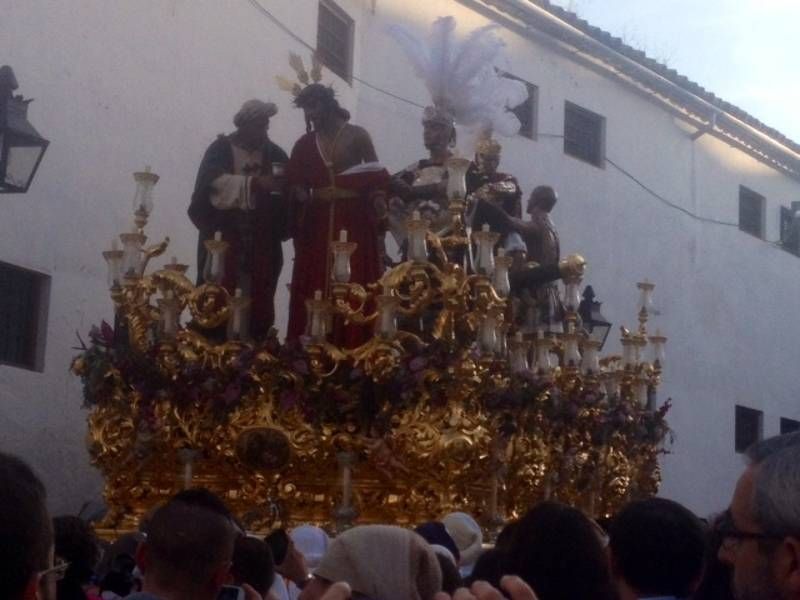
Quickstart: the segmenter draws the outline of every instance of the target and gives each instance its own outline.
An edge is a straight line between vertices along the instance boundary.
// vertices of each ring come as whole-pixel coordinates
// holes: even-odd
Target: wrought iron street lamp
[[[13,70],[8,65],[0,67],[0,193],[23,193],[27,192],[44,154],[49,144],[27,120],[28,105],[33,100],[13,95],[18,86]]]
[[[594,300],[595,296],[592,286],[586,286],[578,310],[580,316],[585,330],[589,334],[590,338],[600,343],[599,350],[603,347],[612,325],[602,314],[600,310],[602,303]]]

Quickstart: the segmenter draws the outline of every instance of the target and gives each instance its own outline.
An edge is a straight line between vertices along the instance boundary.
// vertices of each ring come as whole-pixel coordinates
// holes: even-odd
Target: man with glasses
[[[754,445],[746,453],[749,464],[739,479],[730,506],[720,527],[720,534],[723,538],[719,553],[719,559],[732,566],[734,595],[739,600],[800,600],[800,431],[764,440]]]
[[[27,464],[12,455],[0,453],[0,566],[0,598],[11,600],[55,600],[55,581],[64,575],[67,564],[53,565],[53,536],[50,518],[46,506],[46,493],[43,485]]]

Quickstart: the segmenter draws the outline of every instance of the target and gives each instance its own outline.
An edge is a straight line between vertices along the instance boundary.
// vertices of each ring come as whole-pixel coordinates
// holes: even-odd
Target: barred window
[[[759,194],[749,189],[744,186],[740,186],[739,201],[739,229],[760,238],[764,238],[764,224],[765,198]]]
[[[789,207],[780,206],[780,241],[783,248],[795,254],[800,254],[800,223],[794,223],[794,212]]]
[[[786,418],[780,418],[780,433],[781,435],[794,432],[800,430],[800,421],[794,419]]]
[[[354,22],[349,15],[331,0],[321,0],[319,4],[317,39],[317,54],[323,64],[333,72],[349,82],[352,77]]]
[[[565,102],[564,136],[564,152],[574,157],[585,161],[599,167],[603,167],[604,159],[605,117],[569,102]]]
[[[49,277],[20,267],[0,262],[0,363],[41,371],[43,365],[44,343],[46,327],[47,296],[49,292]]]
[[[735,450],[739,453],[745,452],[751,445],[761,440],[763,436],[763,412],[759,410],[737,405],[735,407]]]

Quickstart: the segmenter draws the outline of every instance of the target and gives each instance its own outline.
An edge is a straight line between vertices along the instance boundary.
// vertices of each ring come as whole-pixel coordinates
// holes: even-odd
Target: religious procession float
[[[90,458],[103,474],[108,511],[100,527],[109,533],[135,529],[145,512],[184,487],[205,487],[222,496],[249,530],[261,531],[308,521],[339,530],[357,523],[417,524],[459,509],[473,514],[491,532],[542,498],[555,498],[581,507],[593,516],[607,515],[629,499],[655,493],[659,483],[658,459],[669,431],[665,418],[670,403],[656,404],[666,337],[648,332],[653,283],[638,282],[638,312],[630,330],[621,327],[622,356],[600,356],[611,325],[603,319],[590,287],[580,292],[586,261],[578,255],[559,257],[558,237],[548,215],[556,196],[549,187],[536,188],[528,205],[531,220],[522,220],[519,187],[514,177],[497,172],[501,145],[486,134],[514,134],[515,118],[509,109],[525,99],[514,81],[499,77],[494,65],[503,45],[490,26],[458,42],[451,17],[435,21],[428,45],[398,27],[393,32],[431,93],[432,104],[423,115],[424,140],[431,155],[393,176],[371,165],[376,157],[354,155],[347,146],[365,148],[366,131],[348,124],[348,116],[325,85],[316,59],[308,73],[298,56],[290,60],[299,81],[280,80],[303,110],[310,128],[284,165],[274,152],[268,166],[273,188],[260,190],[247,171],[213,170],[206,195],[199,176],[193,204],[195,214],[222,215],[202,222],[198,282],[187,278],[188,265],[174,260],[154,270],[150,260],[166,252],[169,240],[147,247],[145,232],[158,176],[148,169],[135,174],[134,227],[105,253],[115,322],[94,327],[71,368],[83,380]],[[268,206],[289,205],[288,235],[296,241],[287,339],[283,342],[269,326],[277,273],[263,285],[256,211],[260,193]],[[235,146],[251,123],[275,115],[274,105],[245,103],[229,141]],[[460,157],[451,148],[456,126],[481,130],[473,159]],[[398,260],[388,261],[375,242],[389,232],[398,245]],[[225,200],[232,182],[246,182],[246,202]]]

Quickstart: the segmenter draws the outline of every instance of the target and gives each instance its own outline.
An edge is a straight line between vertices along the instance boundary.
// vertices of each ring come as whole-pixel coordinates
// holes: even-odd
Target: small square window
[[[572,103],[566,101],[565,106],[564,135],[564,152],[570,155],[599,167],[603,167],[604,159],[605,118],[600,115]]]
[[[317,39],[317,54],[321,62],[333,72],[349,82],[352,78],[353,47],[354,33],[354,22],[351,17],[331,0],[321,0],[319,4]]]
[[[764,238],[764,222],[765,198],[759,194],[749,189],[744,186],[740,186],[739,201],[739,229],[760,238]]]
[[[794,432],[800,430],[800,421],[792,419],[786,418],[780,418],[780,433],[781,435]]]
[[[759,410],[737,405],[735,408],[735,450],[739,453],[746,451],[751,445],[761,440],[763,435],[763,412]]]
[[[16,366],[33,370],[41,370],[43,366],[44,346],[50,277],[42,274],[5,263],[0,262],[0,363]]]
[[[521,126],[519,131],[519,135],[532,139],[536,139],[537,135],[538,90],[537,86],[508,73],[500,72],[503,77],[521,82],[525,85],[528,92],[528,97],[523,103],[511,109],[520,121]]]

